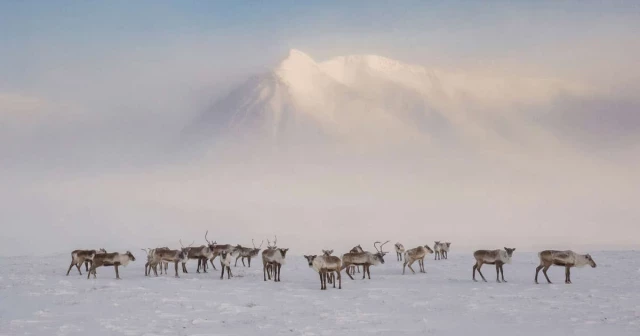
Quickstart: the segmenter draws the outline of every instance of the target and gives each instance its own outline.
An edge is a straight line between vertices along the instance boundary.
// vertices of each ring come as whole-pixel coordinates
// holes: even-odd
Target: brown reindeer
[[[348,274],[352,274],[353,276],[356,272],[357,270],[357,273],[360,273],[360,266],[358,265],[351,265],[347,268],[346,273]],[[351,249],[349,253],[360,253],[364,252],[364,251],[360,244]]]
[[[88,271],[90,267],[92,260],[87,260],[84,261],[86,271]],[[101,247],[98,251],[97,249],[97,254],[106,253],[107,253],[106,249],[102,248]]]
[[[351,252],[343,255],[342,258],[342,269],[348,268],[352,265],[356,265],[363,266],[363,280],[367,274],[370,280],[370,266],[375,265],[384,264],[384,256],[387,252],[383,252],[382,248],[388,241],[378,247],[377,244],[380,244],[380,242],[374,242],[374,248],[378,251],[375,254],[370,252],[352,253]],[[347,275],[353,280],[354,280],[353,276],[347,272]]]
[[[119,273],[119,266],[127,266],[131,261],[135,261],[135,258],[130,251],[126,251],[126,253],[109,253],[97,254],[94,256],[92,264],[87,276],[87,279],[89,279],[92,273],[96,279],[96,268],[103,266],[114,266],[117,280],[120,280]]]
[[[212,251],[211,258],[209,259],[214,270],[217,270],[214,264],[214,261],[223,251],[230,252],[234,251],[237,247],[230,244],[219,244],[218,245],[216,241],[213,242],[206,241],[209,243],[209,247]],[[206,238],[206,233],[205,235],[205,240]]]
[[[507,282],[504,278],[503,264],[510,264],[513,253],[516,249],[504,247],[504,250],[479,250],[474,252],[474,257],[476,261],[473,267],[473,271],[472,276],[473,281],[477,281],[475,277],[475,272],[478,271],[484,282],[488,282],[487,281],[481,272],[481,268],[483,264],[488,264],[496,266],[496,280],[499,284],[501,282],[499,278],[500,274],[502,275],[502,282]]]
[[[162,250],[156,249],[154,252],[152,261],[150,262],[150,266],[153,267],[154,272],[155,276],[158,276],[156,269],[156,265],[163,262],[173,262],[175,265],[175,277],[179,279],[178,268],[178,264],[182,262],[186,262],[188,258],[189,247],[182,247],[182,250]]]
[[[84,263],[92,261],[98,253],[96,250],[75,250],[71,252],[71,263],[66,274],[68,276],[72,267],[75,265],[77,268],[80,275],[82,275],[80,266]],[[100,250],[106,252],[103,248]]]
[[[427,245],[410,249],[405,252],[405,259],[403,267],[403,274],[405,274],[406,267],[409,267],[413,274],[415,274],[415,272],[411,266],[417,260],[419,264],[419,271],[422,273],[426,273],[424,266],[424,259],[427,254],[431,254],[435,252]]]
[[[257,256],[260,252],[263,241],[261,243],[259,247],[255,247],[255,244],[253,238],[252,240],[253,248],[243,247],[241,245],[237,245],[236,248],[236,254],[237,256],[235,262],[235,266],[237,266],[237,263],[238,259],[241,259],[243,266],[246,266],[244,262],[245,259],[249,260],[248,261],[248,267],[250,267],[251,261],[252,258]]]
[[[571,267],[583,267],[589,264],[593,269],[597,266],[595,262],[589,254],[581,255],[583,254],[578,254],[570,250],[564,251],[550,250],[546,250],[539,253],[540,265],[536,268],[535,283],[538,284],[538,272],[542,269],[545,277],[549,284],[552,284],[547,274],[547,270],[553,265],[565,267],[565,284],[571,284],[570,271]]]
[[[207,273],[206,268],[207,261],[212,257],[212,252],[208,245],[202,245],[197,247],[189,247],[188,259],[197,259],[198,261],[197,269],[196,273],[200,273],[200,269],[202,265],[203,273]],[[182,265],[183,273],[187,273],[186,262],[183,262]]]

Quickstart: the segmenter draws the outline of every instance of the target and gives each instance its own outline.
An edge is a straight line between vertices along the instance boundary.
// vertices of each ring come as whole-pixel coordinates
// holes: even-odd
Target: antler
[[[188,247],[191,247],[195,242],[195,240],[193,241],[192,242]]]
[[[252,244],[255,249],[256,247],[255,246],[254,239],[252,239]]]
[[[375,243],[374,241],[374,245],[373,243],[375,249],[377,250],[375,251],[381,252],[376,245],[376,244],[380,244],[379,240],[378,242],[377,240]]]
[[[380,246],[380,252],[383,252],[382,249],[383,246],[389,242],[389,240],[387,241],[381,245]]]
[[[211,245],[210,241],[208,241],[207,237],[208,233],[208,229],[205,234],[205,239],[209,245]]]
[[[262,240],[260,246],[257,248],[260,249],[263,244],[264,240]]]
[[[181,245],[181,247],[185,248],[184,247],[182,243],[181,240],[181,238],[179,241]]]
[[[277,246],[277,237],[278,236],[274,235],[275,239],[274,244],[274,246]]]

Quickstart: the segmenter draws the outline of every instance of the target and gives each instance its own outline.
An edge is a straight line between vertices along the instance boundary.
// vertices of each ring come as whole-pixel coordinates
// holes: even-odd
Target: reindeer
[[[214,270],[217,270],[214,264],[214,260],[224,251],[228,252],[232,252],[237,247],[230,244],[217,244],[216,240],[215,242],[210,242],[207,240],[208,241],[210,250],[212,251],[211,258],[209,259]],[[206,238],[206,233],[205,235],[205,240]]]
[[[589,254],[578,254],[570,250],[564,251],[550,250],[546,250],[539,253],[540,265],[536,268],[535,283],[538,284],[538,272],[542,269],[545,277],[549,284],[552,284],[547,274],[549,267],[553,265],[565,267],[565,284],[571,284],[570,273],[570,268],[575,267],[583,267],[589,264],[593,269],[597,266],[595,262]]]
[[[504,250],[479,250],[474,252],[474,257],[476,261],[473,267],[473,271],[472,275],[473,281],[477,281],[475,277],[475,272],[478,271],[484,282],[487,282],[480,270],[483,264],[488,264],[492,265],[495,264],[496,268],[496,280],[499,284],[501,282],[499,278],[500,274],[502,274],[502,282],[507,282],[504,278],[503,264],[510,264],[513,253],[516,249],[504,247]]]
[[[188,259],[198,259],[197,273],[200,273],[200,269],[202,265],[203,273],[207,273],[206,268],[207,261],[212,257],[212,252],[208,245],[202,245],[198,247],[190,247],[189,250]],[[182,262],[183,273],[188,273],[186,267],[186,262]]]
[[[130,251],[125,251],[127,252],[123,254],[115,252],[116,253],[106,253],[96,254],[93,259],[90,270],[88,272],[87,279],[90,279],[92,272],[95,280],[96,276],[96,268],[103,266],[115,266],[116,279],[120,281],[119,272],[119,266],[127,266],[131,261],[135,261],[135,258]]]
[[[222,251],[220,254],[220,261],[222,272],[221,270],[221,275],[220,279],[223,279],[224,273],[226,268],[228,276],[228,279],[233,276],[231,270],[230,265],[233,258],[233,254],[238,250],[234,248],[232,251]]]
[[[395,244],[395,248],[397,256],[397,261],[402,261],[402,256],[405,252],[405,250],[404,246],[400,243],[399,242]]]
[[[355,274],[357,269],[358,274],[359,272],[360,274],[360,266],[354,265],[352,265],[348,267],[346,272],[347,274],[352,273],[350,274]],[[361,246],[360,244],[351,249],[349,253],[363,253],[364,251]]]
[[[448,259],[448,252],[451,244],[450,242],[446,242],[442,243],[440,241],[436,241],[434,245],[434,249],[435,253],[434,260],[447,259]]]
[[[186,262],[188,259],[189,247],[182,247],[181,250],[164,250],[156,249],[154,252],[152,261],[150,262],[150,266],[153,267],[154,272],[155,276],[158,276],[156,269],[157,265],[162,262],[171,262],[175,263],[175,277],[179,279],[178,270],[178,264],[182,262]]]
[[[277,248],[275,245],[267,249],[262,252],[263,270],[264,281],[267,281],[267,274],[269,266],[271,269],[269,272],[269,279],[271,279],[271,273],[273,276],[274,282],[280,282],[280,274],[281,266],[285,263],[285,259],[288,248]]]
[[[98,253],[96,250],[75,250],[71,252],[71,263],[66,274],[68,276],[72,267],[75,265],[77,268],[80,275],[82,275],[80,267],[83,263],[88,262],[93,260]],[[104,249],[99,250],[107,253]]]
[[[343,264],[341,269],[347,268],[352,265],[363,265],[363,280],[367,274],[370,280],[370,266],[375,265],[384,264],[384,256],[387,253],[382,251],[382,247],[390,241],[384,243],[378,248],[377,244],[381,243],[378,241],[374,243],[374,247],[377,251],[377,253],[366,252],[354,253],[351,252],[343,255],[342,258],[342,262]],[[353,281],[355,279],[350,275],[352,274],[346,273]]]
[[[145,264],[145,276],[146,276],[150,275],[151,269],[153,266],[157,273],[157,264],[153,264],[153,258],[155,251],[167,251],[171,250],[167,247],[158,247],[160,248],[156,248],[140,249],[143,250],[147,255],[147,261]],[[160,264],[160,274],[162,274],[164,267],[164,271],[166,274],[168,267],[168,262],[162,261],[158,264]]]
[[[92,260],[87,260],[84,261],[86,271],[88,271],[90,267]],[[95,253],[99,254],[103,253],[107,253],[107,251],[103,248],[101,248]]]
[[[337,272],[337,277],[339,284],[339,289],[341,289],[341,276],[340,272],[342,267],[342,263],[340,258],[330,255],[332,251],[327,251],[323,250],[324,254],[320,256],[313,255],[311,256],[303,256],[307,259],[309,266],[319,273],[320,277],[321,286],[321,290],[326,290],[327,279],[331,276],[327,273]],[[333,288],[335,288],[335,281],[333,281]]]
[[[329,284],[333,284],[335,280],[335,276],[336,272],[332,271],[333,272],[328,272],[328,275],[327,280]],[[334,251],[332,250],[322,250],[323,254],[323,256],[328,256],[326,257],[332,256]]]
[[[407,265],[411,271],[415,274],[415,272],[411,266],[417,260],[419,264],[419,272],[426,273],[424,266],[424,259],[427,254],[431,254],[435,252],[427,245],[424,246],[420,246],[412,249],[407,250],[405,253],[403,269],[403,274],[405,274],[405,270]]]
[[[261,249],[261,247],[263,243],[263,240],[261,243],[259,247],[255,247],[255,244],[253,238],[252,240],[253,248],[246,248],[239,245],[236,246],[237,258],[236,256],[235,266],[237,266],[237,262],[240,257],[243,265],[244,266],[245,266],[244,259],[248,259],[248,267],[250,267],[251,259],[252,258],[257,256]]]
[[[277,236],[274,236],[275,238],[273,246],[270,241],[267,239],[268,244],[267,246],[267,250],[270,250],[277,249]],[[268,264],[267,267],[267,274],[269,278],[270,281],[271,277],[271,276],[273,272],[273,266],[272,264]]]

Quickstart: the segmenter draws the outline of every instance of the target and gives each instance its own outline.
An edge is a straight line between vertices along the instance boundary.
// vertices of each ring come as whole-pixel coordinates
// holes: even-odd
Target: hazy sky
[[[435,2],[421,1],[111,1],[82,3],[71,1],[0,2],[0,196],[1,254],[21,254],[24,240],[39,244],[42,254],[86,247],[129,248],[177,243],[177,239],[199,239],[205,229],[222,232],[219,242],[244,243],[277,233],[283,243],[299,250],[306,246],[344,248],[374,239],[410,241],[407,245],[448,239],[467,249],[519,244],[525,248],[587,246],[602,248],[638,246],[640,213],[637,209],[640,118],[640,4],[636,1]],[[269,158],[254,164],[237,157],[209,161],[179,146],[180,131],[215,101],[252,74],[267,72],[293,48],[302,50],[318,60],[349,54],[374,54],[428,67],[505,73],[518,77],[534,76],[560,78],[593,88],[593,95],[561,98],[546,106],[534,106],[536,118],[577,154],[565,165],[531,156],[508,169],[501,162],[465,164],[452,160],[436,166],[413,152],[384,167],[388,160],[314,161]],[[319,238],[300,238],[311,230],[322,232]],[[329,228],[341,232],[337,237],[325,232]],[[359,240],[358,230],[368,231]]]

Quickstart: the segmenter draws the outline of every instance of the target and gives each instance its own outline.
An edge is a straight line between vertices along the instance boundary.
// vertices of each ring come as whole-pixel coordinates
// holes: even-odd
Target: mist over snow
[[[356,244],[370,245],[375,240],[401,241],[407,246],[450,240],[457,251],[512,246],[524,251],[543,248],[622,249],[638,246],[640,212],[635,205],[640,191],[637,102],[615,105],[597,85],[559,77],[410,64],[376,55],[336,56],[322,62],[294,48],[269,69],[232,82],[233,86],[217,83],[209,95],[213,102],[204,104],[182,97],[173,99],[170,88],[149,87],[151,93],[131,100],[124,93],[112,92],[121,101],[116,105],[91,105],[102,113],[94,119],[80,112],[88,106],[15,95],[0,95],[4,109],[0,151],[8,161],[1,169],[0,220],[3,224],[0,253],[7,255],[48,254],[76,248],[103,247],[112,250],[178,244],[178,240],[204,242],[205,229],[217,242],[249,245],[252,238],[260,240],[275,236],[296,255],[327,248],[343,251]],[[605,110],[615,120],[626,120],[625,125],[598,122]],[[609,128],[607,135],[585,130],[588,124],[594,129]],[[25,251],[25,241],[39,248]],[[192,73],[184,73],[180,83],[187,82]],[[583,111],[584,106],[600,106],[594,111]],[[26,112],[38,118],[24,119]],[[143,77],[147,72],[132,73]]]

